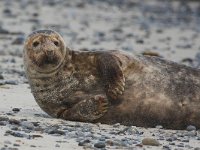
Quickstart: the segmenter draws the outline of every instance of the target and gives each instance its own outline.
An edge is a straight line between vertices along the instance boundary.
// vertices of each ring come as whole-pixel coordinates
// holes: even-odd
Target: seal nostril
[[[49,55],[53,55],[53,50],[46,50],[46,54]]]

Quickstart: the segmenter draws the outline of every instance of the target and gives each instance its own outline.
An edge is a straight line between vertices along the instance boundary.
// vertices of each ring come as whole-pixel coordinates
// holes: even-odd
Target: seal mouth
[[[31,58],[31,59],[36,66],[41,69],[51,68],[56,66],[59,65],[60,62],[61,64],[62,58],[61,54],[57,53],[47,53],[43,52],[41,53],[36,55]]]
[[[46,65],[45,64],[49,65],[51,64],[54,65],[52,64],[58,65],[59,64],[59,60],[58,57],[57,57],[53,55],[49,55],[44,58],[44,63],[42,64]]]

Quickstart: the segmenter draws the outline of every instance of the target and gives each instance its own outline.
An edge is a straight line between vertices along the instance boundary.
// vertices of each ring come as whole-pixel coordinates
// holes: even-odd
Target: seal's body
[[[151,127],[160,124],[168,128],[177,128],[181,129],[190,124],[200,127],[200,71],[195,69],[164,60],[158,57],[142,56],[136,56],[120,51],[74,51],[66,48],[63,40],[59,34],[50,30],[40,30],[31,34],[26,41],[24,51],[24,61],[26,73],[30,84],[32,92],[37,102],[41,108],[51,116],[71,120],[91,122],[99,122],[109,124],[120,123],[126,125],[131,125]]]

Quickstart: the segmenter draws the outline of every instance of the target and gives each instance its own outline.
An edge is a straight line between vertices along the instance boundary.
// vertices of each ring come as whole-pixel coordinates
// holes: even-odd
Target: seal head
[[[64,61],[67,54],[68,53],[63,38],[56,32],[52,30],[38,30],[30,34],[25,42],[24,51],[24,61],[26,61],[27,69],[32,69],[38,72],[43,73],[50,73],[56,70],[63,62]]]

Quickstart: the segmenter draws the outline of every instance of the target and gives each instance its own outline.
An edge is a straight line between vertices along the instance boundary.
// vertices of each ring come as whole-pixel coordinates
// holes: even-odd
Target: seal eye
[[[59,42],[58,41],[54,41],[54,45],[57,46],[59,46]]]
[[[38,43],[40,42],[37,41],[33,42],[32,46],[33,44],[33,47],[36,47],[40,44]]]

